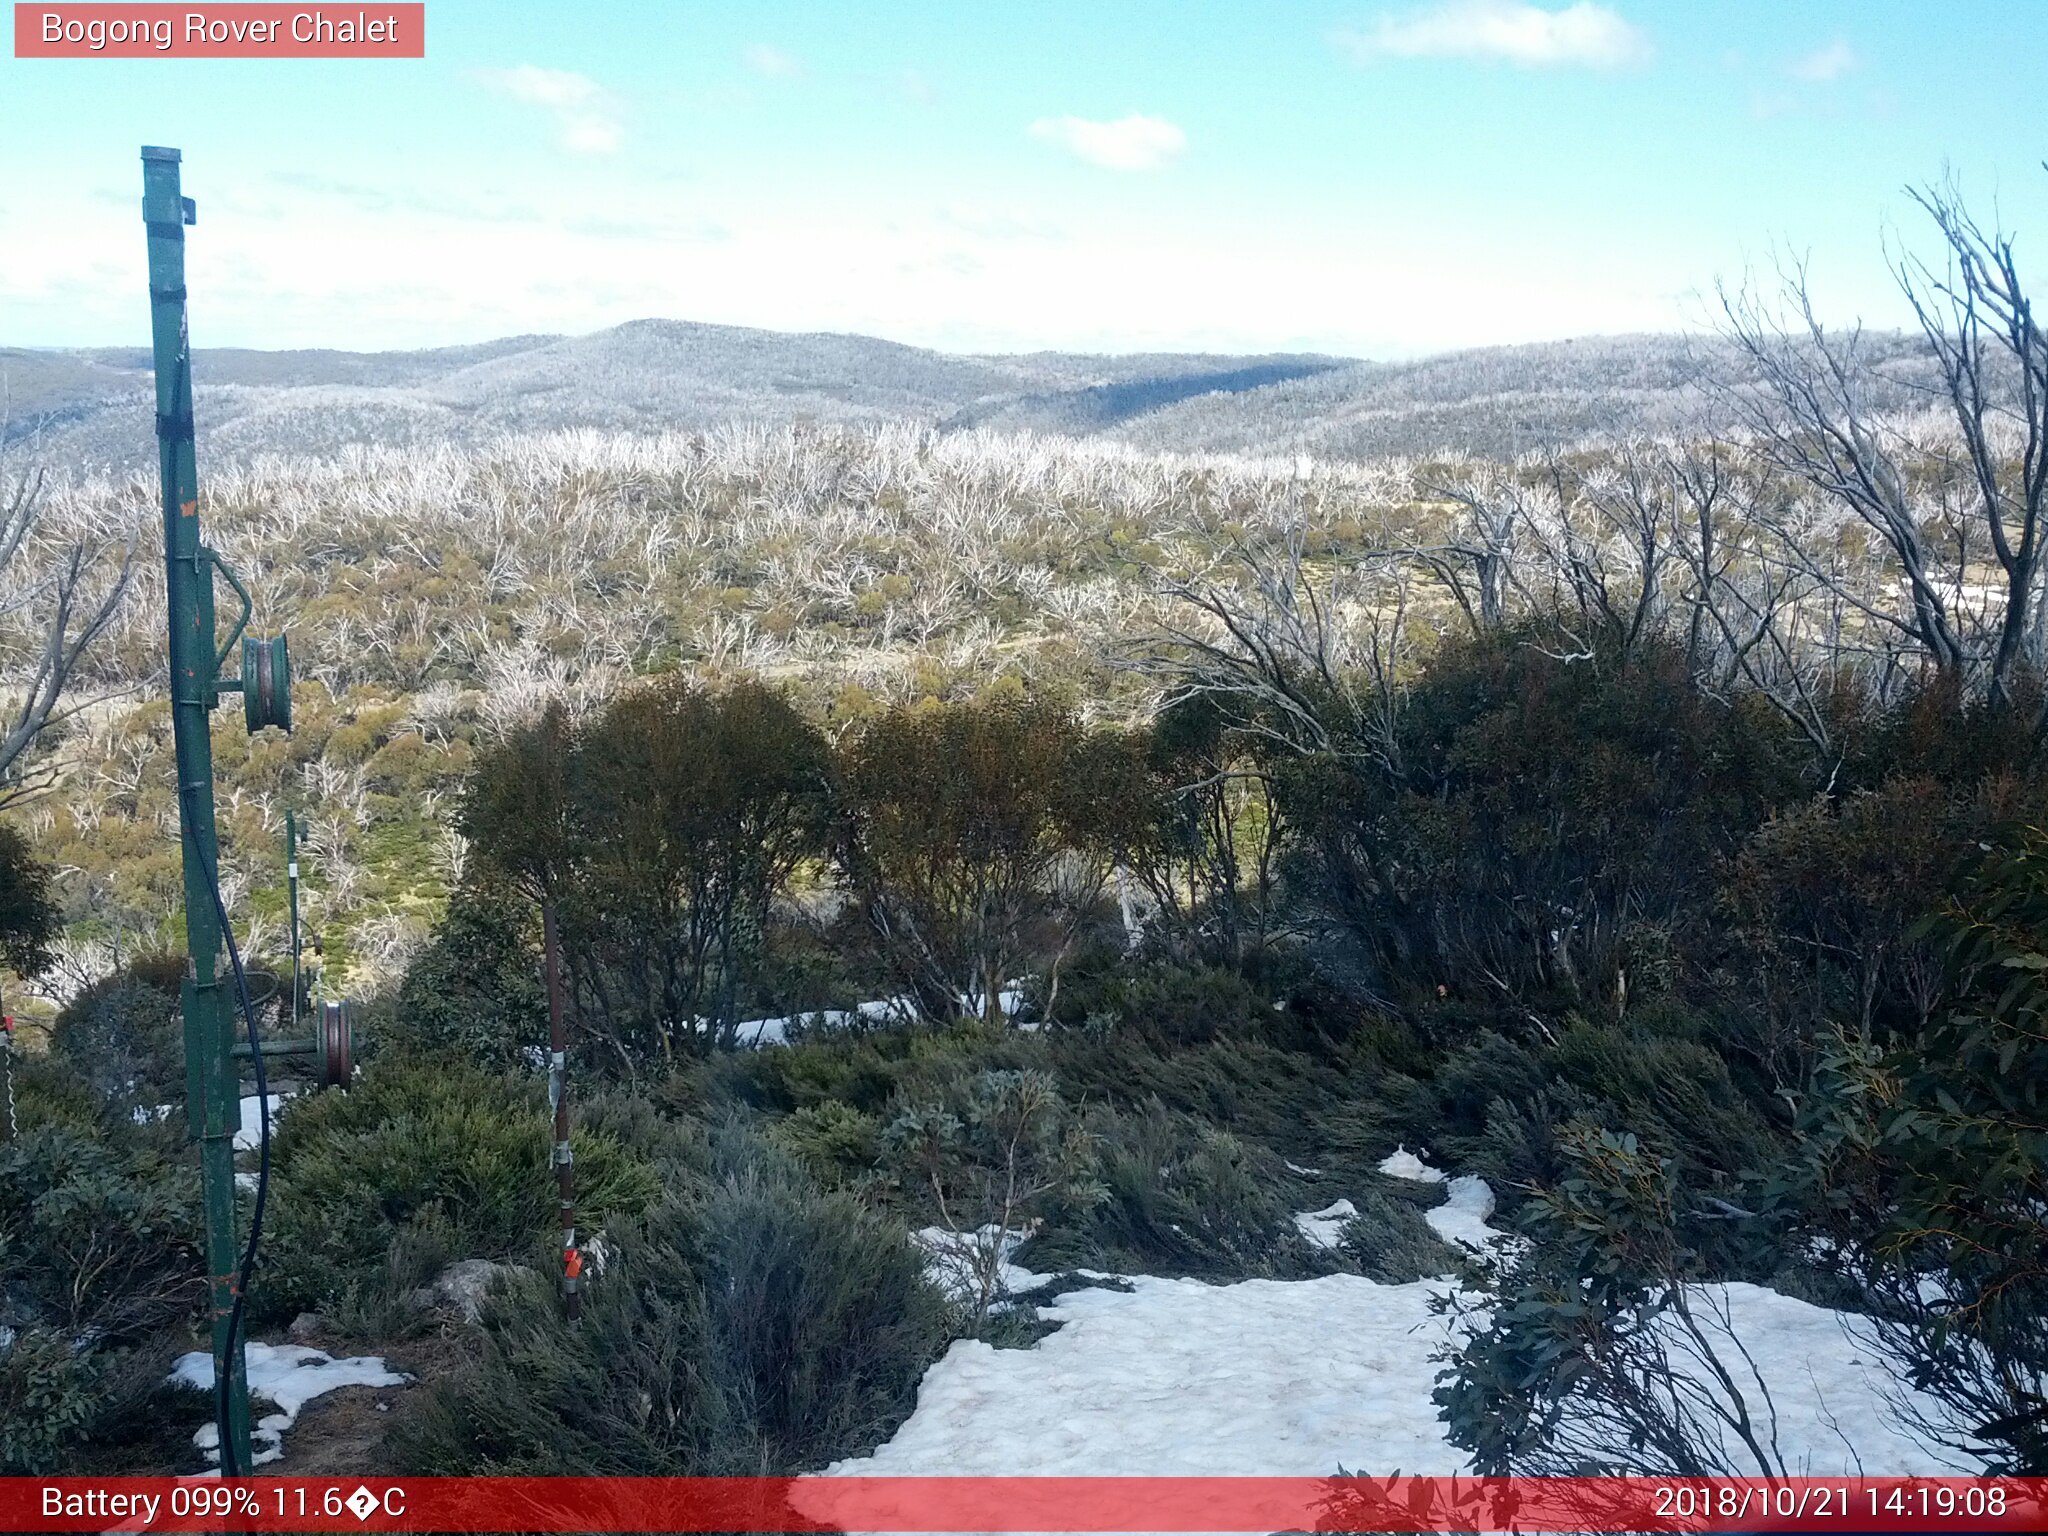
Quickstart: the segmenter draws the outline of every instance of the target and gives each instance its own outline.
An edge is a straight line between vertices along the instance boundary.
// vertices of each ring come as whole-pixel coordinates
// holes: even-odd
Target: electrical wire
[[[230,1365],[244,1324],[245,1304],[260,1243],[270,1172],[270,1117],[266,1073],[256,1017],[245,972],[220,889],[217,866],[206,858],[203,843],[190,833],[201,873],[205,877],[229,956],[250,1043],[259,1110],[259,1149],[258,1172],[249,1233],[240,1265],[223,1353],[215,1360],[216,1421],[221,1477],[245,1475],[254,1468],[239,1468],[230,1449]],[[195,825],[188,808],[187,827]]]

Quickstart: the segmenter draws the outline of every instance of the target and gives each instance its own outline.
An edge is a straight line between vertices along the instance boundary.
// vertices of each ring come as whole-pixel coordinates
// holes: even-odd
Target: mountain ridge
[[[555,429],[702,430],[737,421],[860,423],[913,419],[945,432],[976,429],[1107,437],[1145,448],[1362,457],[1456,451],[1497,456],[1624,432],[1674,430],[1698,419],[1706,401],[1696,382],[1705,358],[1727,356],[1714,337],[1642,334],[1468,349],[1397,362],[1308,353],[952,354],[850,332],[784,332],[650,317],[582,335],[530,333],[452,347],[383,352],[310,349],[199,348],[193,357],[202,453],[230,458],[270,452],[331,452],[352,443],[472,442],[510,432]],[[0,349],[0,445],[13,444],[60,468],[128,470],[154,462],[147,348]],[[1893,361],[1913,353],[1905,337],[1875,343]]]

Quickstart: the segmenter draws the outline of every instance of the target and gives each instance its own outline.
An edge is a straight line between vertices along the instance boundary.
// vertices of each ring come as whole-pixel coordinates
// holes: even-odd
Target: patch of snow
[[[1040,1310],[1064,1326],[1027,1349],[998,1350],[980,1341],[959,1340],[925,1376],[912,1417],[873,1456],[838,1462],[830,1472],[881,1475],[1318,1475],[1373,1462],[1416,1474],[1460,1472],[1465,1458],[1444,1444],[1435,1422],[1431,1351],[1445,1339],[1446,1322],[1428,1313],[1429,1284],[1383,1287],[1356,1276],[1337,1275],[1304,1282],[1248,1281],[1226,1286],[1148,1276],[1130,1276],[1130,1293],[1090,1288],[1063,1295]]]
[[[1922,1440],[1900,1425],[1887,1408],[1887,1398],[1904,1398],[1926,1422],[1942,1422],[1940,1406],[1902,1382],[1865,1321],[1746,1282],[1689,1287],[1694,1315],[1740,1384],[1749,1378],[1733,1341],[1738,1341],[1759,1372],[1778,1411],[1777,1448],[1793,1475],[1857,1475],[1879,1476],[1982,1475],[1982,1465],[1958,1465],[1956,1453]],[[1705,1366],[1691,1364],[1690,1350],[1674,1330],[1667,1345],[1674,1368],[1706,1381]],[[1731,1437],[1729,1459],[1736,1465],[1747,1464]]]
[[[282,1438],[309,1400],[343,1386],[399,1386],[412,1380],[410,1376],[389,1370],[381,1357],[333,1357],[323,1351],[300,1345],[274,1345],[251,1341],[245,1346],[249,1391],[274,1403],[279,1411],[259,1418],[252,1427],[253,1464],[262,1465],[282,1458]],[[212,1353],[197,1350],[177,1358],[167,1381],[210,1394],[215,1386]],[[193,1443],[217,1464],[219,1459],[218,1426],[209,1421],[194,1434]]]
[[[915,1001],[907,996],[863,1002],[853,1009],[826,1009],[797,1014],[743,1021],[735,1026],[736,1043],[745,1048],[788,1044],[794,1030],[828,1032],[858,1024],[888,1026],[914,1023],[918,1017]],[[998,1002],[1005,1017],[1014,1019],[1026,1003],[1023,989],[1012,986],[998,993]],[[958,999],[963,1014],[976,1015],[982,1010],[978,993],[966,993]],[[1036,1021],[1020,1021],[1016,1027],[1025,1031],[1037,1029]]]
[[[997,1301],[1034,1288],[1050,1279],[1012,1263],[1010,1258],[1031,1233],[1013,1230],[1005,1234],[993,1223],[972,1232],[957,1232],[941,1227],[926,1227],[913,1232],[913,1239],[926,1255],[926,1276],[957,1301],[970,1301],[979,1295],[981,1278],[990,1262],[995,1265]]]
[[[1448,1179],[1448,1197],[1445,1203],[1424,1212],[1424,1218],[1436,1233],[1447,1242],[1483,1254],[1496,1245],[1516,1241],[1511,1236],[1491,1226],[1488,1220],[1496,1208],[1495,1196],[1485,1181],[1475,1176],[1466,1175]]]
[[[735,1027],[738,1045],[752,1047],[787,1044],[793,1030],[828,1032],[849,1027],[857,1023],[882,1025],[911,1023],[916,1019],[915,1005],[910,998],[898,998],[867,1001],[852,1009],[824,1009],[794,1015],[743,1021]]]
[[[1290,1171],[1299,1175],[1311,1177],[1321,1176],[1322,1170],[1314,1168],[1302,1167],[1291,1162],[1283,1160],[1286,1168]]]
[[[1385,1175],[1417,1182],[1444,1183],[1448,1177],[1442,1171],[1432,1167],[1402,1145],[1380,1162],[1377,1170]]]
[[[1431,1395],[1437,1366],[1431,1354],[1449,1341],[1454,1322],[1429,1311],[1443,1281],[1386,1286],[1350,1274],[1294,1282],[1251,1280],[1217,1287],[1186,1279],[1132,1276],[1130,1292],[1084,1288],[1040,1308],[1063,1327],[1024,1350],[962,1339],[925,1375],[913,1415],[873,1455],[841,1461],[827,1470],[840,1475],[1329,1475],[1341,1467],[1369,1474],[1451,1475],[1471,1470],[1464,1454],[1445,1442]],[[1896,1428],[1884,1414],[1885,1393],[1899,1390],[1882,1356],[1839,1314],[1750,1285],[1709,1286],[1762,1370],[1778,1409],[1778,1446],[1791,1469],[1816,1474],[1925,1475],[1954,1470],[1937,1452]]]
[[[167,1104],[152,1106],[135,1106],[131,1112],[132,1124],[143,1125],[166,1120],[173,1113],[175,1106]]]
[[[257,1189],[259,1181],[259,1173],[255,1171],[239,1171],[234,1174],[235,1183],[238,1189],[252,1193]]]
[[[1358,1215],[1356,1209],[1350,1199],[1340,1199],[1318,1212],[1294,1214],[1293,1220],[1307,1241],[1314,1246],[1325,1249],[1337,1249],[1344,1226]]]
[[[240,1127],[234,1138],[234,1147],[238,1150],[256,1150],[261,1144],[260,1100],[253,1094],[240,1099]],[[291,1095],[278,1093],[267,1095],[273,1136],[281,1108]]]

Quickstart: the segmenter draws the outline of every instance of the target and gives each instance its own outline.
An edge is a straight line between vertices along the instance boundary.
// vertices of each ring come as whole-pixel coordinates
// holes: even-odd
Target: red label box
[[[424,58],[425,49],[425,3],[358,2],[354,4],[300,5],[265,3],[195,4],[14,4],[14,51],[17,58]]]

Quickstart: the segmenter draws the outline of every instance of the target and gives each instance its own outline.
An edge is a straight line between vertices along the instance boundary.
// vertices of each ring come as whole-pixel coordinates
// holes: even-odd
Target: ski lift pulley
[[[266,1059],[288,1058],[300,1062],[321,1087],[348,1087],[353,1077],[353,1021],[346,1001],[329,1001],[322,1003],[312,1038],[265,1039],[259,1048]],[[246,1061],[254,1054],[254,1048],[245,1042],[232,1046],[231,1056]]]
[[[351,1082],[353,1073],[353,1028],[348,1006],[345,1001],[327,1001],[322,1004],[318,1035],[322,1086],[345,1087]]]
[[[267,726],[274,725],[287,732],[291,730],[290,690],[291,674],[286,636],[281,634],[267,639],[250,636],[242,637],[242,687],[247,728],[252,734]]]

